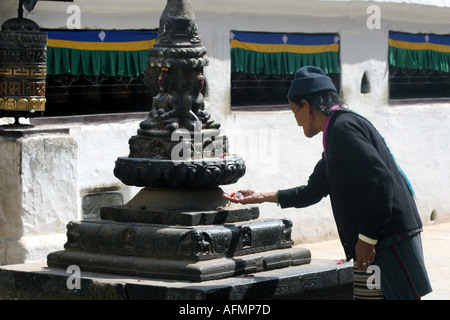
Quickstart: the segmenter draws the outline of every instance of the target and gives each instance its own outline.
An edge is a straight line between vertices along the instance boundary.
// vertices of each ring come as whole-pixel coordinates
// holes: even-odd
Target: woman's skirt
[[[402,300],[417,300],[432,291],[424,260],[420,231],[406,236],[398,235],[390,238],[379,244],[376,249],[377,250],[373,268],[368,273],[361,271],[355,269],[354,288],[354,299],[375,299]]]

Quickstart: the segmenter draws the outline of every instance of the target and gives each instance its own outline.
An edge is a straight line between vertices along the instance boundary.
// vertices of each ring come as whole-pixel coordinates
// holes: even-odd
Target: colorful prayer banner
[[[49,74],[60,74],[67,73],[75,75],[96,75],[119,76],[129,76],[142,74],[145,69],[148,56],[148,51],[153,45],[157,36],[157,31],[151,30],[94,30],[84,31],[40,30],[48,33],[47,59],[48,71]]]
[[[415,34],[395,32],[389,32],[389,61],[390,65],[400,68],[417,69],[426,69],[439,71],[450,72],[450,35],[422,34]]]
[[[294,74],[297,69],[305,65],[314,65],[320,67],[327,73],[340,73],[339,60],[339,36],[336,34],[304,34],[282,33],[263,33],[253,32],[231,31],[230,36],[231,59],[232,71],[237,72],[244,72],[254,74],[260,73],[271,74]]]

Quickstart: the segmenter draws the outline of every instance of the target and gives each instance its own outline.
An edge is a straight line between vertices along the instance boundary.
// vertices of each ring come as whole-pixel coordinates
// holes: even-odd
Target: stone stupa
[[[229,154],[227,137],[220,133],[220,126],[206,110],[202,90],[204,83],[203,68],[208,65],[206,50],[199,37],[194,12],[188,0],[168,0],[160,20],[158,36],[148,58],[145,81],[148,87],[158,88],[159,92],[154,98],[148,117],[141,122],[136,135],[129,139],[129,156],[117,158],[114,175],[126,185],[142,187],[135,197],[124,205],[101,208],[101,219],[70,222],[67,227],[67,242],[64,250],[50,253],[47,258],[47,266],[59,268],[77,265],[81,270],[155,278],[198,281],[224,278],[309,263],[311,259],[310,250],[294,247],[291,237],[292,222],[288,219],[259,219],[259,207],[233,204],[222,198],[221,185],[233,184],[243,177],[246,169],[244,160],[238,155]]]

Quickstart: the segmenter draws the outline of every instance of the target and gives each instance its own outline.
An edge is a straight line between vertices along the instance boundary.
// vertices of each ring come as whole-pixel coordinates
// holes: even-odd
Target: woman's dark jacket
[[[347,259],[355,258],[355,247],[360,233],[370,238],[380,241],[390,236],[422,227],[421,220],[415,203],[407,184],[383,139],[371,123],[366,119],[352,112],[344,111],[337,111],[333,115],[328,126],[325,151],[310,177],[307,185],[278,191],[278,202],[282,208],[293,207],[301,208],[317,203],[324,197],[330,195],[331,204],[338,231]]]

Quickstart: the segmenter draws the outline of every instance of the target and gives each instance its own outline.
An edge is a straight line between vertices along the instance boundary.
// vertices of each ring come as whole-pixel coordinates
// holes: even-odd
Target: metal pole
[[[18,11],[18,18],[23,18],[23,11],[24,13],[23,6],[23,0],[19,0],[19,7],[17,11]]]

